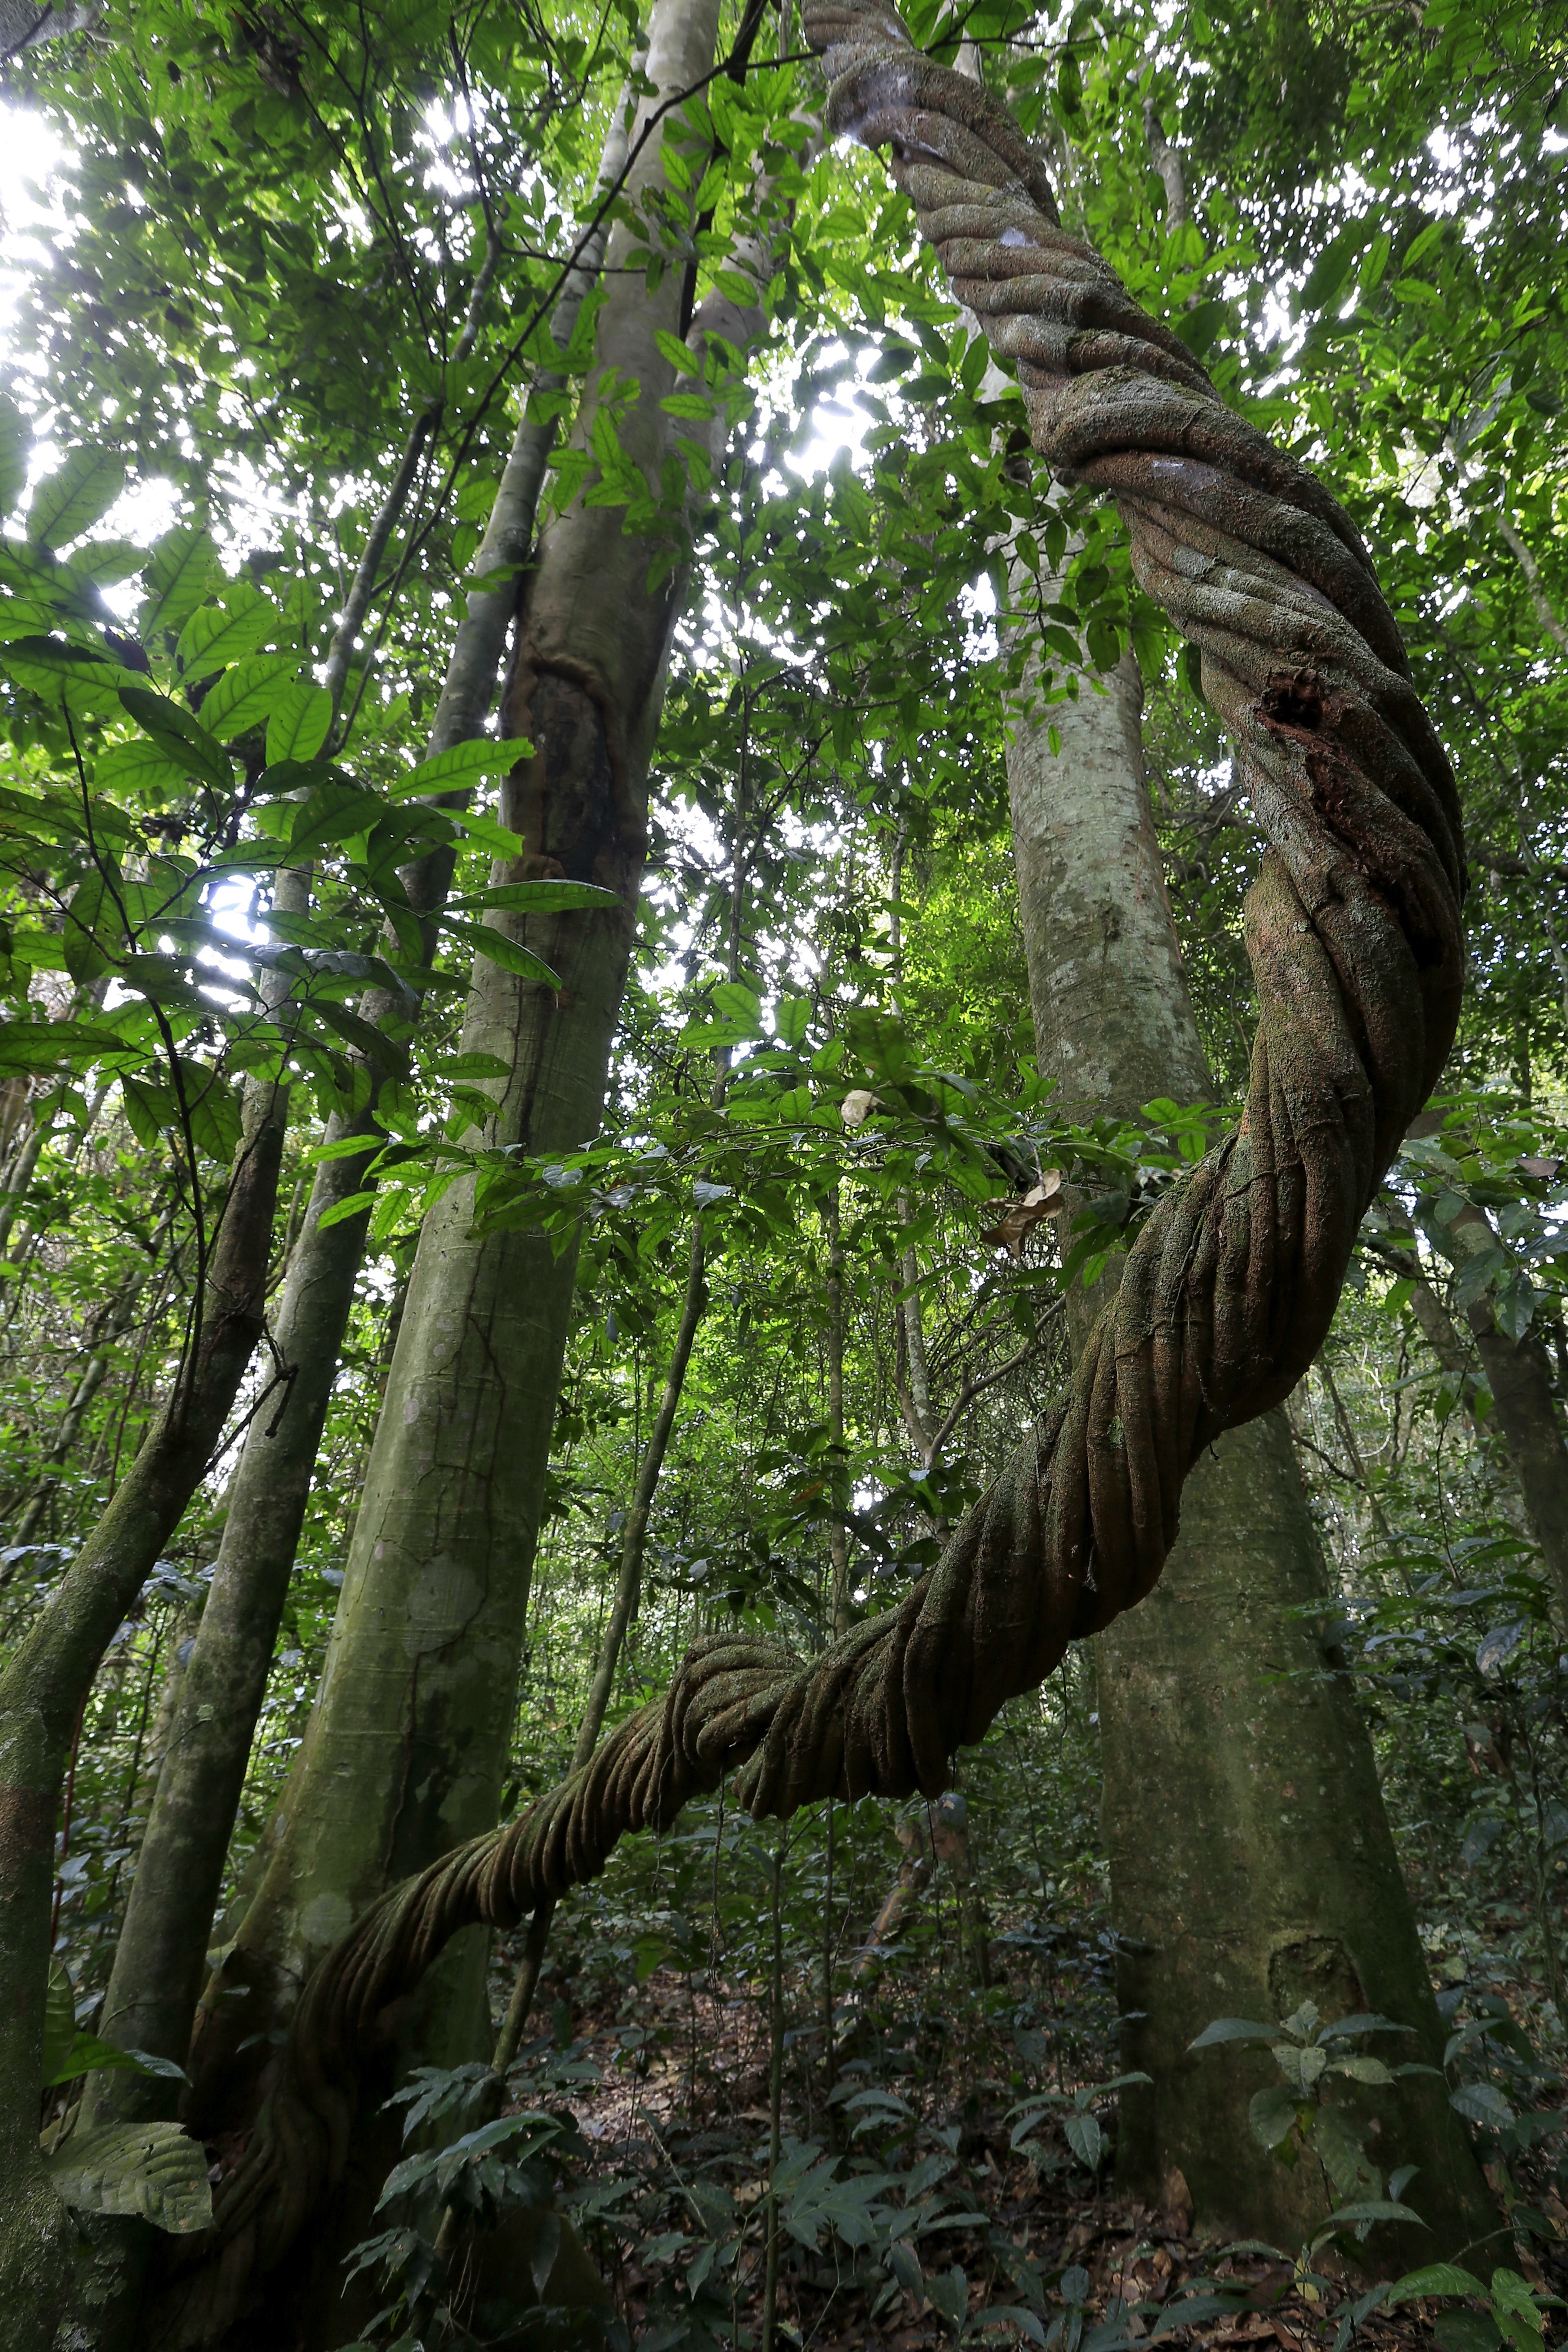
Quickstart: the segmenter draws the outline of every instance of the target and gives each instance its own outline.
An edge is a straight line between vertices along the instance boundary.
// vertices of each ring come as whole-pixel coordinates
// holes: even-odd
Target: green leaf
[[[1297,2094],[1285,2083],[1277,2083],[1266,2086],[1256,2093],[1249,2102],[1248,2120],[1253,2135],[1263,2147],[1272,2150],[1279,2147],[1300,2116],[1301,2103]]]
[[[1331,2062],[1327,2071],[1367,2084],[1384,2085],[1395,2079],[1383,2062],[1369,2055],[1353,2055]]]
[[[46,2087],[63,2078],[56,2072],[67,2060],[76,2032],[74,1988],[68,1969],[58,1958],[50,1958],[46,2000],[43,2063]]]
[[[1501,2332],[1490,2313],[1474,2313],[1463,2310],[1449,2310],[1439,2315],[1435,2324],[1434,2333],[1441,2352],[1491,2352],[1502,2340]]]
[[[167,1133],[179,1131],[178,1110],[173,1095],[168,1088],[128,1075],[121,1079],[122,1107],[134,1137],[147,1150],[154,1149]]]
[[[220,564],[216,545],[205,523],[193,522],[174,527],[158,542],[142,575],[147,593],[139,615],[139,627],[144,641],[162,630],[177,630],[203,602]]]
[[[111,708],[114,694],[137,683],[137,674],[88,648],[49,636],[27,636],[5,644],[3,657],[5,669],[21,686],[54,704],[68,693],[74,707],[86,710]]]
[[[64,572],[77,583],[90,586],[114,584],[141,572],[144,562],[146,550],[127,539],[90,541],[75,549]]]
[[[290,855],[300,863],[321,848],[369,831],[383,814],[384,805],[379,797],[353,784],[334,781],[312,791],[295,814],[289,837]]]
[[[208,2228],[212,2219],[212,2200],[205,2149],[176,2123],[161,2121],[76,2129],[59,2151],[45,2158],[45,2168],[56,2192],[68,2206],[85,2212],[139,2217],[169,2234],[190,2234]]]
[[[700,362],[686,344],[668,331],[659,328],[655,333],[656,343],[660,353],[679,374],[693,374],[700,372]]]
[[[1388,2298],[1390,2303],[1424,2297],[1484,2295],[1487,2291],[1471,2273],[1454,2263],[1439,2263],[1406,2273],[1391,2287]]]
[[[216,738],[226,741],[261,724],[279,705],[283,696],[292,690],[295,664],[292,655],[261,655],[240,661],[226,670],[202,702],[202,725]],[[319,694],[323,690],[312,688],[309,690]]]
[[[1492,2085],[1486,2084],[1468,2084],[1461,2085],[1450,2094],[1450,2105],[1466,2119],[1489,2128],[1498,2129],[1513,2121],[1515,2113],[1509,2102]]]
[[[1426,2226],[1423,2217],[1406,2205],[1391,2200],[1371,2199],[1351,2202],[1334,2210],[1328,2217],[1328,2228],[1332,2229],[1341,2225],[1384,2221],[1405,2221]]]
[[[1331,240],[1319,256],[1310,271],[1300,299],[1298,316],[1321,311],[1334,299],[1352,269],[1372,222],[1353,221]]]
[[[377,1202],[378,1194],[372,1190],[361,1190],[332,1203],[321,1212],[317,1221],[317,1230],[323,1230],[369,1213]]]
[[[1191,310],[1184,310],[1169,321],[1173,332],[1200,359],[1206,353],[1226,321],[1229,306],[1225,297],[1210,297]]]
[[[140,686],[128,686],[120,690],[119,700],[128,714],[172,762],[178,764],[186,774],[195,775],[224,795],[233,791],[233,765],[220,745],[189,712],[162,695]]]
[[[47,2074],[45,2088],[55,2087],[94,2072],[132,2071],[146,2076],[159,2076],[184,2081],[185,2072],[174,2062],[107,2043],[87,2031],[76,2031],[65,2057],[52,2074]]]
[[[327,740],[332,719],[331,697],[326,689],[302,678],[290,686],[275,704],[268,723],[266,754],[269,765],[287,761],[306,761],[313,760]]]
[[[125,488],[126,465],[116,451],[83,445],[68,452],[58,468],[37,486],[26,517],[26,533],[29,542],[56,549],[81,536],[113,505]]]
[[[1165,2307],[1151,2333],[1150,2343],[1157,2342],[1181,2328],[1206,2323],[1214,2319],[1236,2313],[1241,2306],[1243,2297],[1200,2292],[1184,2296]]]
[[[32,438],[31,426],[21,414],[8,390],[0,390],[0,519],[9,515],[17,504],[26,485]]]
[[[211,1067],[181,1056],[178,1064],[184,1110],[197,1150],[226,1166],[231,1161],[239,1140],[242,1124],[241,1102],[237,1090]]]
[[[616,893],[595,885],[562,880],[543,880],[495,886],[451,899],[453,908],[475,910],[494,908],[514,912],[533,913],[616,908],[624,904]]]
[[[452,809],[448,814],[453,824],[461,828],[477,846],[488,848],[495,856],[515,858],[526,855],[526,845],[521,837],[501,827],[497,821],[487,814],[468,809]]]
[[[501,742],[488,739],[455,746],[419,763],[416,768],[395,780],[389,787],[389,796],[397,801],[422,796],[431,796],[470,787],[482,776],[509,772],[520,761],[532,756],[533,746],[523,738]]]
[[[369,1022],[352,1011],[325,998],[309,999],[311,1013],[365,1056],[395,1076],[403,1067],[403,1055],[397,1045]]]
[[[160,803],[184,785],[188,772],[183,761],[174,760],[158,741],[145,737],[115,746],[99,758],[94,772],[95,790],[128,800]]]
[[[184,624],[176,648],[185,677],[197,680],[251,654],[268,637],[280,634],[285,625],[278,609],[269,599],[243,581],[225,582],[220,604],[200,605]]]
[[[1337,2193],[1343,2198],[1380,2198],[1383,2187],[1381,2175],[1367,2158],[1361,2132],[1354,2119],[1335,2107],[1319,2106],[1312,2118],[1310,2137],[1314,2149],[1320,2157]]]
[[[442,927],[477,954],[482,955],[520,978],[533,981],[553,990],[561,986],[558,975],[538,957],[493,927],[447,919]]]
[[[69,1022],[43,1022],[36,1024],[0,1023],[0,1075],[39,1075],[57,1070],[84,1071],[107,1056],[140,1058],[139,1051],[117,1033],[107,1028]]]
[[[1063,2128],[1069,2146],[1079,2159],[1091,2172],[1097,2171],[1103,2153],[1103,2136],[1098,2119],[1090,2114],[1072,2113],[1064,2117]]]

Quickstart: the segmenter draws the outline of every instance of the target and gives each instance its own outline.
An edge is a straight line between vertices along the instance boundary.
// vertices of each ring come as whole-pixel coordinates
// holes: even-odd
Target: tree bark
[[[71,2231],[38,2164],[37,2123],[56,1809],[79,1707],[113,1632],[122,1621],[220,1447],[229,1412],[263,1327],[265,1282],[285,1129],[277,1090],[247,1100],[246,1124],[200,1296],[201,1318],[169,1401],[96,1528],[81,1547],[54,1595],[0,1675],[0,2176],[7,2184],[9,2208],[0,2237],[0,2284],[11,2341],[26,2348],[53,2342]]]
[[[31,1543],[47,1511],[65,1463],[76,1443],[87,1412],[112,1366],[114,1343],[125,1333],[134,1304],[153,1271],[154,1257],[151,1254],[142,1265],[135,1265],[102,1320],[87,1363],[83,1368],[41,1465],[37,1486],[19,1519],[11,1541],[17,1547]],[[152,1247],[154,1251],[170,1222],[166,1218]]]
[[[195,2113],[235,2115],[246,2091],[235,2045],[286,2011],[305,1972],[383,1886],[494,1821],[505,1768],[542,1493],[576,1256],[517,1229],[476,1233],[471,1183],[450,1190],[423,1228],[318,1702],[270,1837],[270,1864],[197,2023]],[[656,543],[624,530],[619,509],[578,501],[541,543],[520,634],[505,729],[537,747],[504,788],[501,819],[529,845],[503,881],[561,874],[609,887],[622,902],[614,911],[486,919],[545,958],[562,983],[548,991],[477,960],[461,1045],[506,1063],[485,1141],[534,1154],[575,1149],[596,1130],[631,941],[645,844],[647,772],[683,581],[679,562],[649,585]],[[655,294],[623,267],[636,236],[620,225],[612,233],[597,355],[577,433],[585,439],[607,370],[641,387],[619,425],[620,444],[657,491],[673,426],[658,406],[675,377],[654,336],[679,323],[680,273],[667,272]],[[424,1988],[405,2035],[438,2063],[443,2045],[468,2049],[482,2025],[483,1937],[465,1937]],[[710,64],[717,0],[665,0],[654,19],[647,72],[661,93],[689,89]],[[630,194],[662,177],[656,135],[632,168]],[[754,330],[729,305],[721,331],[742,348]]]
[[[1554,1591],[1560,1622],[1568,1628],[1568,1450],[1552,1389],[1549,1360],[1541,1340],[1531,1331],[1516,1341],[1499,1329],[1490,1297],[1482,1292],[1465,1311],[1491,1391],[1495,1409]],[[1481,1208],[1467,1203],[1443,1233],[1451,1255],[1460,1266],[1502,1244]]]
[[[623,1528],[622,1555],[616,1594],[585,1706],[574,1765],[586,1761],[595,1745],[608,1703],[619,1654],[639,1596],[648,1519],[682,1395],[693,1343],[707,1304],[703,1223],[700,1213],[694,1218],[688,1278],[681,1312],[659,1407],[640,1463],[634,1493]]]
[[[850,1630],[849,1533],[843,1518],[848,1501],[842,1451],[845,1440],[844,1388],[845,1321],[840,1193],[836,1181],[824,1208],[828,1242],[827,1278],[828,1435],[833,1453],[833,1494],[835,1512],[829,1540],[831,1576],[829,1599],[831,1634],[837,1640]]]
[[[5,1191],[0,1193],[0,1255],[6,1250],[16,1218],[26,1197],[47,1135],[44,1122],[36,1122],[18,1153]]]
[[[1345,1677],[1326,1674],[1311,1612],[1329,1606],[1327,1578],[1282,1410],[1227,1433],[1188,1478],[1180,1535],[1154,1591],[1096,1639],[1103,1771],[1103,1829],[1110,1855],[1126,2064],[1154,2078],[1122,2094],[1118,2172],[1127,2190],[1154,2204],[1179,2203],[1184,2183],[1201,2225],[1295,2245],[1326,2210],[1315,2168],[1267,2159],[1248,2131],[1247,2105],[1271,2062],[1187,2047],[1215,2016],[1282,2017],[1310,1995],[1326,2015],[1376,2010],[1416,2029],[1400,2053],[1440,2062],[1443,2037],[1380,1791],[1370,1742]],[[1042,1067],[1058,1075],[1064,1108],[1078,1116],[1135,1112],[1155,1096],[1198,1103],[1212,1092],[1171,916],[1142,770],[1141,677],[1129,653],[1098,691],[1082,677],[1077,700],[1050,706],[1061,749],[1052,757],[1046,719],[1017,723],[1007,764],[1030,993]],[[1496,2218],[1442,2084],[1414,2077],[1384,2096],[1382,2161],[1419,2160],[1426,2254],[1461,2245]],[[1080,1292],[1073,1318],[1080,1341],[1089,1306]]]
[[[362,1160],[321,1160],[279,1305],[275,1338],[289,1382],[278,1405],[253,1422],[233,1484],[222,1542],[133,1884],[104,2011],[133,2045],[184,2062],[204,1976],[210,1929],[366,1243],[370,1209],[323,1227],[326,1213],[364,1187]],[[531,404],[521,421],[474,568],[478,575],[503,574],[500,587],[470,593],[431,730],[429,757],[480,734],[489,713],[513,604],[516,567],[526,555],[554,424]],[[340,698],[382,558],[413,480],[429,419],[417,425],[392,490],[378,513],[334,638],[327,684]],[[125,2115],[169,2113],[172,2095],[167,2081],[124,2073],[104,2077],[101,2097]],[[402,877],[416,910],[428,920],[440,908],[449,885],[454,859],[448,851],[423,861]],[[568,342],[604,245],[594,239],[557,307],[552,329],[558,344]],[[622,107],[612,121],[601,177],[612,181],[623,168],[627,142]],[[374,1131],[372,1121],[332,1118],[327,1140]],[[542,377],[536,390],[560,389],[560,378]]]

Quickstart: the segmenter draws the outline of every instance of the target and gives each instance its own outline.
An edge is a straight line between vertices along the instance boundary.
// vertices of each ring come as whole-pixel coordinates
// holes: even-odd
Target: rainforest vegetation
[[[1546,0],[5,0],[0,9],[0,2333],[16,2352],[273,2352],[603,2346],[651,2352],[1249,2345],[1529,2352],[1563,2340],[1568,2270],[1568,12]]]

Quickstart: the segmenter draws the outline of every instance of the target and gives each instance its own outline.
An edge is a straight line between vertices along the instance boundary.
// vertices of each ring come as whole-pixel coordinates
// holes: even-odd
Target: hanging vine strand
[[[689,1799],[738,1770],[740,1800],[756,1815],[785,1816],[808,1800],[939,1790],[954,1748],[979,1738],[1006,1698],[1039,1684],[1066,1649],[1146,1596],[1174,1538],[1183,1481],[1205,1445],[1284,1399],[1313,1360],[1331,1321],[1359,1221],[1449,1051],[1461,997],[1463,850],[1457,790],[1361,540],[1322,485],[1222,405],[1204,371],[1173,334],[1141,311],[1106,264],[1062,227],[1042,160],[984,89],[915,53],[896,14],[850,0],[807,0],[804,25],[830,77],[830,127],[882,149],[962,300],[1016,371],[1036,447],[1059,478],[1109,493],[1126,521],[1137,578],[1201,655],[1203,691],[1226,726],[1268,847],[1247,902],[1247,938],[1261,1012],[1242,1125],[1161,1201],[1131,1250],[1119,1292],[1093,1330],[1068,1394],[959,1525],[937,1566],[902,1601],[808,1663],[751,1638],[711,1637],[692,1647],[668,1693],[624,1724],[588,1765],[510,1824],[468,1843],[384,1896],[324,1959],[304,1990],[268,2105],[218,2196],[214,2239],[164,2305],[163,2342],[198,2344],[222,2329],[257,2275],[279,2263],[346,2155],[362,2070],[390,2004],[412,1990],[455,1931],[478,1922],[502,1928],[598,1873],[625,1832],[669,1826]]]

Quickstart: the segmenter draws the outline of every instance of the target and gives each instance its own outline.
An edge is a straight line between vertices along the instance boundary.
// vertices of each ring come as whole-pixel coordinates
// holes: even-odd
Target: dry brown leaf
[[[986,1213],[999,1213],[995,1223],[982,1234],[981,1239],[988,1245],[1004,1248],[1016,1262],[1023,1259],[1029,1234],[1039,1222],[1060,1205],[1063,1183],[1062,1171],[1047,1170],[1040,1181],[1020,1199],[996,1198],[983,1204]]]

